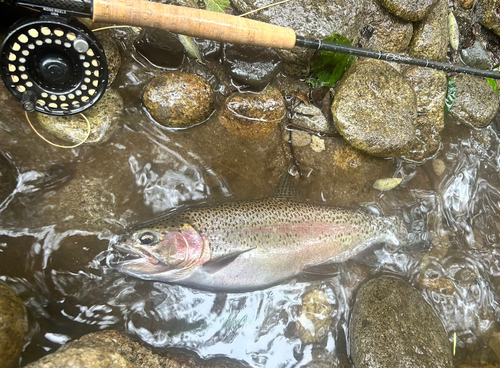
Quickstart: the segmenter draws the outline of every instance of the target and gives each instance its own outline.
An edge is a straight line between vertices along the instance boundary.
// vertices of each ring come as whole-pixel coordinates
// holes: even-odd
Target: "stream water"
[[[251,143],[232,137],[213,118],[204,124],[184,131],[168,130],[154,123],[141,105],[140,95],[145,84],[161,71],[132,51],[124,60],[118,77],[113,86],[123,96],[126,106],[117,131],[110,141],[100,146],[64,150],[47,145],[34,134],[26,122],[20,106],[3,97],[0,124],[0,147],[11,158],[19,172],[19,182],[15,193],[0,210],[0,277],[16,291],[28,308],[30,323],[29,337],[20,362],[22,366],[56,350],[62,344],[90,332],[105,329],[115,329],[133,334],[149,345],[159,348],[182,347],[196,351],[202,357],[225,356],[245,361],[255,368],[302,367],[319,354],[329,356],[330,366],[335,366],[338,356],[348,354],[348,322],[355,292],[361,283],[381,273],[398,274],[416,286],[448,278],[454,291],[420,286],[424,296],[440,317],[452,342],[454,331],[457,335],[457,362],[477,363],[498,361],[488,346],[491,334],[496,331],[500,311],[497,295],[500,279],[500,256],[497,245],[500,234],[500,176],[498,121],[480,133],[448,122],[443,137],[443,147],[437,157],[446,165],[443,176],[433,175],[432,161],[420,166],[395,159],[394,174],[405,178],[401,187],[384,194],[371,190],[369,201],[358,204],[374,211],[394,212],[403,209],[414,229],[427,228],[434,245],[434,250],[379,245],[358,260],[338,265],[336,275],[324,278],[299,278],[265,290],[239,294],[217,294],[124,276],[108,265],[113,252],[108,248],[109,238],[132,225],[182,205],[259,198],[272,195],[279,176],[290,165],[279,132],[263,142]],[[317,343],[302,343],[294,328],[304,294],[315,289],[323,290],[332,306],[333,320],[328,334]],[[306,194],[308,198],[322,198],[333,206],[339,202],[317,190]],[[117,36],[125,49],[125,33],[116,32]]]

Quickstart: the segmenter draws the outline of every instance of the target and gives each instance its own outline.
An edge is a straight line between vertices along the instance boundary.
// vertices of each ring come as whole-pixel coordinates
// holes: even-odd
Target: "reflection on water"
[[[419,165],[398,161],[397,171],[405,179],[400,189],[381,194],[375,202],[361,204],[372,211],[403,212],[414,233],[432,242],[434,246],[398,247],[379,246],[355,260],[338,266],[334,276],[323,278],[304,277],[264,290],[240,294],[214,294],[171,285],[134,279],[119,273],[108,265],[114,253],[106,247],[109,239],[134,224],[181,205],[268,196],[272,193],[278,176],[286,167],[281,147],[255,148],[248,143],[232,137],[213,120],[186,131],[168,131],[155,124],[143,110],[139,98],[141,86],[152,78],[151,67],[124,57],[123,71],[114,85],[124,95],[127,107],[122,119],[122,125],[110,142],[102,146],[63,150],[48,146],[27,129],[19,107],[12,105],[0,120],[0,145],[12,158],[20,173],[17,191],[0,209],[0,275],[20,296],[28,308],[30,316],[30,335],[22,360],[23,365],[53,351],[69,340],[100,329],[115,329],[131,333],[153,347],[186,347],[205,357],[221,355],[243,360],[255,367],[298,367],[307,364],[318,351],[323,355],[347,354],[347,323],[355,292],[362,282],[383,272],[401,275],[417,286],[421,280],[450,280],[452,289],[421,287],[426,298],[437,312],[450,336],[457,332],[459,355],[466,362],[479,349],[488,350],[487,342],[500,316],[497,293],[500,283],[500,256],[498,250],[500,231],[500,172],[499,138],[494,127],[479,133],[448,123],[442,150],[438,157],[447,167],[443,175],[433,174],[431,162]],[[332,306],[332,323],[328,333],[316,343],[304,343],[296,336],[295,327],[303,296],[314,289],[323,290]]]

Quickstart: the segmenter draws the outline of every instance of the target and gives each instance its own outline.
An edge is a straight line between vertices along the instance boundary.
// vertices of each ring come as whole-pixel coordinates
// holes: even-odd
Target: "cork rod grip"
[[[189,36],[225,42],[286,49],[290,49],[294,47],[296,40],[295,32],[291,29],[221,13],[198,9],[168,5],[142,0],[93,0],[93,20],[97,22],[104,22],[143,27],[154,27]]]

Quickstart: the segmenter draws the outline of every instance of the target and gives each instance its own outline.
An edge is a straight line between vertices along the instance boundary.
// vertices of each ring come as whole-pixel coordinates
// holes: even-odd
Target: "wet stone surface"
[[[197,75],[177,72],[171,72],[163,75],[152,80],[147,86],[143,95],[143,101],[146,108],[153,118],[161,125],[172,128],[186,128],[201,123],[207,119],[214,110],[215,106],[215,95],[212,88],[205,79]]]
[[[112,89],[105,92],[97,104],[83,113],[88,120],[88,123],[80,114],[76,114],[68,116],[55,116],[38,113],[37,115],[39,123],[44,129],[58,138],[70,143],[76,144],[81,142],[86,138],[89,126],[90,124],[90,134],[83,144],[99,144],[108,141],[117,129],[119,122],[119,118],[123,110],[123,99],[117,91]]]
[[[404,20],[409,21],[419,21],[425,18],[429,12],[433,4],[440,0],[419,0],[415,1],[409,0],[380,0],[381,3],[388,11]]]
[[[11,290],[7,284],[0,280],[0,368],[8,367],[19,358],[25,342],[25,338],[28,331],[28,323],[26,309],[22,302],[15,293]]]
[[[163,30],[151,28],[146,28],[135,41],[134,45],[138,52],[151,63],[155,65],[167,68],[176,68],[180,67],[184,59],[184,48],[176,35],[172,33]]]
[[[259,89],[263,88],[269,84],[273,77],[275,77],[279,70],[280,57],[275,50],[266,48],[241,45],[226,44],[224,48],[224,64],[227,71],[236,82],[245,85]]]
[[[279,90],[274,87],[270,86],[259,93],[236,93],[230,96],[226,101],[224,106],[219,115],[219,120],[227,129],[231,133],[246,139],[264,139],[274,131],[285,116],[286,110],[284,98]]]
[[[484,78],[476,77],[464,74],[458,74],[450,78],[455,82],[457,89],[457,94],[455,102],[449,112],[450,116],[454,118],[459,122],[475,128],[482,128],[488,126],[493,119],[499,108],[499,99],[497,94]]]
[[[119,48],[115,40],[108,34],[100,32],[94,33],[101,43],[102,47],[106,56],[106,60],[108,68],[108,87],[112,84],[116,77],[120,68],[121,62],[121,56]]]
[[[116,331],[103,331],[86,335],[61,347],[58,351],[26,366],[28,368],[138,368],[142,367],[155,368],[242,368],[248,365],[227,359],[213,359],[205,361],[191,353],[179,350],[161,354],[156,354],[124,335]]]
[[[471,47],[462,49],[461,52],[462,59],[467,66],[484,70],[490,70],[491,64],[489,56],[482,46],[480,41],[476,41]]]
[[[381,50],[389,52],[402,52],[408,45],[412,39],[413,31],[413,23],[404,21],[390,13],[383,7],[380,4],[378,0],[367,0],[365,4],[365,9],[366,25],[361,34],[366,41],[363,43],[363,47],[376,50]]]
[[[447,25],[448,9],[447,1],[442,0],[438,0],[431,10],[427,17],[423,20],[417,23],[414,28],[413,37],[409,46],[410,55],[414,57],[440,61],[444,60],[446,57],[448,42],[448,29]]]
[[[434,311],[417,290],[401,278],[390,276],[383,276],[365,283],[358,292],[352,314],[350,325],[351,347],[351,356],[356,368],[401,367],[449,368],[453,367],[450,345],[444,327]]]
[[[353,65],[342,79],[340,83],[332,105],[332,111],[334,122],[340,134],[354,147],[374,156],[387,157],[399,156],[407,152],[415,136],[414,126],[417,115],[415,93],[409,85],[395,69],[385,62],[374,60],[362,60]]]
[[[431,156],[439,149],[441,142],[441,138],[440,134],[444,127],[444,108],[447,90],[447,80],[444,72],[427,68],[413,67],[406,70],[403,75],[415,92],[417,97],[417,118],[415,122],[416,136],[409,153],[405,154],[405,157],[412,160],[419,161]]]
[[[500,6],[500,1],[496,0],[478,0],[475,6],[475,12],[481,24],[488,29],[492,30],[496,34],[500,36],[500,17],[498,13],[498,9]]]
[[[297,319],[297,334],[303,342],[315,342],[327,334],[329,328],[332,322],[332,309],[327,296],[325,293],[319,290],[314,290],[303,296],[301,310]]]

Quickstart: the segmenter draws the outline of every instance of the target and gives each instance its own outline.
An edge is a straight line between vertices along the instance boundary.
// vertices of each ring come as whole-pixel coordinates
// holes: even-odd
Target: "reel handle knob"
[[[25,111],[30,113],[34,111],[35,111],[36,106],[36,102],[37,96],[35,92],[31,90],[26,90],[22,95],[21,102],[22,106]]]

